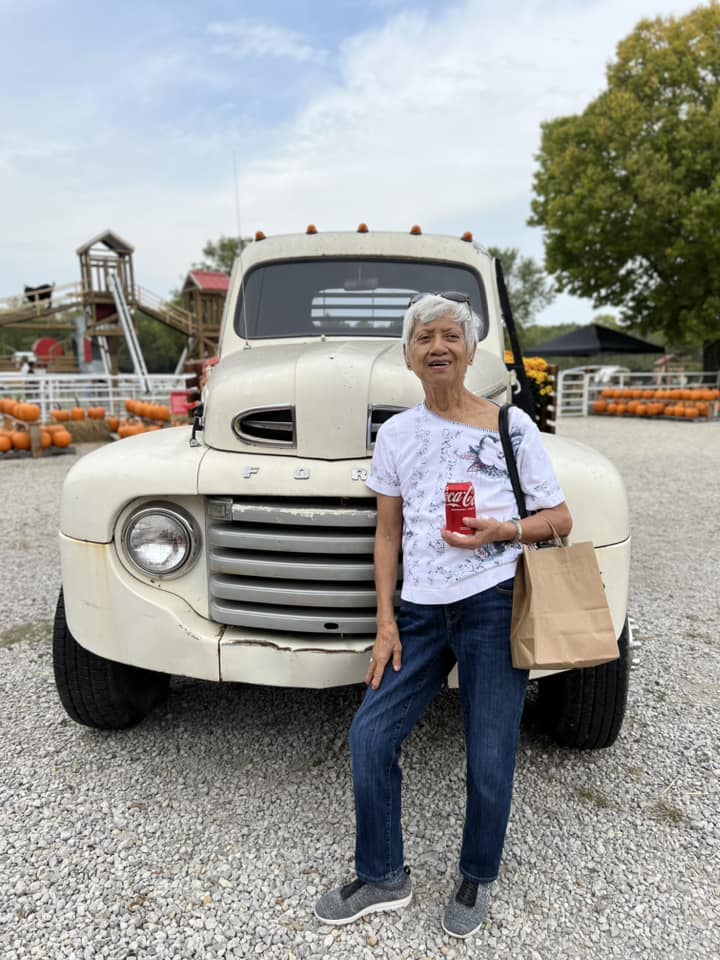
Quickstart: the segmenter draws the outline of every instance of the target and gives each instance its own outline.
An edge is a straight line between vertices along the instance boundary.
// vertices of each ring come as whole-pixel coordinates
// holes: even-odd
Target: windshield
[[[468,294],[475,312],[482,318],[487,315],[487,304],[481,278],[469,267],[438,263],[343,258],[329,259],[272,263],[256,267],[245,278],[245,296],[238,301],[234,321],[236,334],[250,339],[319,336],[323,334],[330,336],[400,337],[403,317],[410,297],[417,292],[460,291]]]

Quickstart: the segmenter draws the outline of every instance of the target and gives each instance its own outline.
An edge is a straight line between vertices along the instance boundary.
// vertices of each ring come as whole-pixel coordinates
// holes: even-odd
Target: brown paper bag
[[[589,541],[566,546],[557,541],[558,545],[539,549],[525,547],[517,569],[514,588],[511,639],[513,667],[525,669],[557,669],[595,666],[619,658],[618,645],[593,546]]]

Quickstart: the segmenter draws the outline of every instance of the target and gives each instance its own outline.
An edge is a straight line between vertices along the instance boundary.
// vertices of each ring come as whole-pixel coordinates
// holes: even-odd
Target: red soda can
[[[474,490],[473,482],[459,482],[457,483],[447,483],[445,491],[446,527],[449,532],[468,535],[476,532],[463,524],[463,518],[468,517],[476,518]]]

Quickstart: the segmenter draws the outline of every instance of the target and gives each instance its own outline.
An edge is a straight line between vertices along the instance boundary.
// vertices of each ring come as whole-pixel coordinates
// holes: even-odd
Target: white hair
[[[447,299],[437,294],[426,294],[408,307],[403,319],[402,344],[407,352],[416,322],[427,323],[448,317],[457,322],[462,326],[468,351],[472,352],[478,342],[480,329],[483,325],[479,317],[472,309],[469,302],[463,302]]]

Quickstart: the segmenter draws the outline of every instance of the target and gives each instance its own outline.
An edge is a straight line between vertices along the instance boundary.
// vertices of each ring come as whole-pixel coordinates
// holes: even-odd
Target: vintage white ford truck
[[[374,497],[365,484],[377,429],[389,416],[422,400],[421,383],[403,366],[399,334],[409,296],[418,291],[463,290],[490,324],[466,379],[471,390],[500,402],[526,397],[521,388],[524,374],[500,265],[467,235],[462,238],[361,230],[357,232],[317,232],[257,239],[244,249],[234,268],[222,324],[219,363],[212,369],[194,428],[169,429],[125,439],[85,455],[68,474],[62,493],[60,541],[63,584],[54,625],[54,663],[57,689],[66,712],[79,723],[110,730],[141,720],[165,695],[170,675],[281,686],[323,687],[360,683],[376,633],[373,570]],[[622,653],[619,660],[603,666],[539,677],[535,708],[542,724],[559,743],[580,748],[607,747],[618,735],[626,703],[628,668],[629,515],[623,483],[612,463],[588,447],[548,433],[545,441],[574,517],[572,540],[594,543]],[[510,372],[503,361],[506,328],[515,348],[515,369]]]

